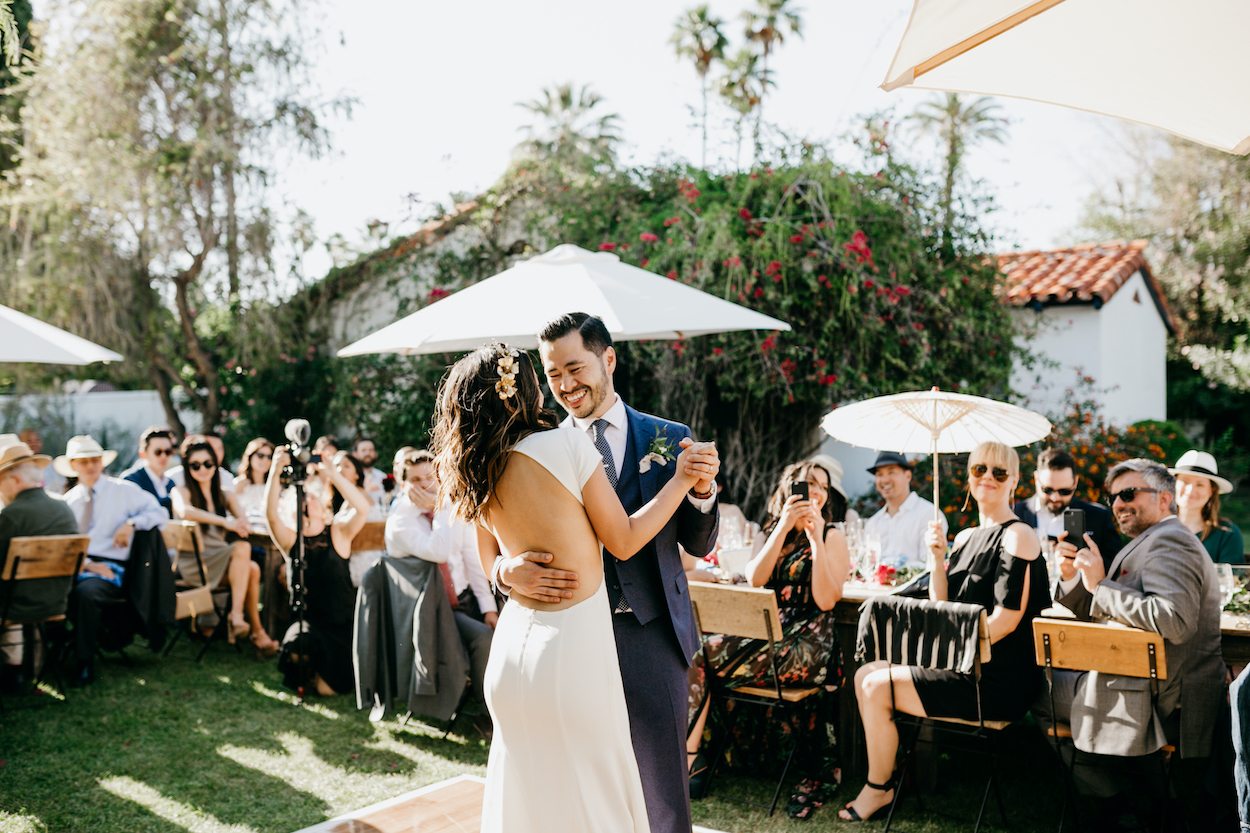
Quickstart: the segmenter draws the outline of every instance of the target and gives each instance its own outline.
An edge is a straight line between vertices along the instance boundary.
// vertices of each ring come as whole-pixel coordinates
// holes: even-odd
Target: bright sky
[[[565,81],[591,85],[622,118],[626,158],[645,163],[667,155],[699,160],[699,130],[690,110],[700,98],[694,69],[676,58],[668,42],[676,17],[690,3],[653,0],[609,3],[598,0],[460,0],[456,3],[325,0],[327,49],[317,56],[323,91],[350,93],[359,100],[350,120],[332,122],[336,153],[320,161],[291,163],[283,180],[288,201],[312,213],[322,239],[336,232],[357,242],[371,217],[389,221],[391,234],[414,227],[416,217],[405,195],[419,196],[418,216],[455,193],[474,193],[490,185],[503,171],[529,117],[515,102],[536,98],[544,86]],[[861,114],[893,107],[900,118],[931,93],[904,90],[887,95],[878,88],[901,35],[911,4],[906,0],[823,0],[801,4],[806,29],[803,40],[789,40],[773,58],[777,87],[765,104],[765,118],[795,136],[833,140],[857,123]],[[1109,163],[1114,164],[1118,121],[1055,107],[1002,99],[1003,112],[1011,121],[1008,143],[975,148],[968,161],[969,173],[985,180],[1001,210],[989,220],[1001,240],[998,248],[1041,247],[1074,243],[1082,202]],[[712,158],[732,166],[733,138],[726,110],[714,105]],[[712,11],[727,20],[731,40],[740,43],[743,0],[711,0]],[[933,155],[933,140],[904,134],[905,151]],[[305,261],[310,278],[329,264],[323,254]]]

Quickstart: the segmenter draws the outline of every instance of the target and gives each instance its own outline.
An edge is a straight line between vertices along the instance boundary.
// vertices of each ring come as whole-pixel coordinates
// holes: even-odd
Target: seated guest
[[[911,490],[912,466],[901,453],[882,451],[868,471],[874,475],[876,490],[885,502],[884,506],[865,522],[865,534],[880,541],[880,563],[896,566],[922,566],[927,562],[929,548],[926,543],[926,531],[935,514],[935,506]],[[946,522],[944,516],[940,516],[944,535]]]
[[[1211,454],[1191,449],[1183,454],[1174,468],[1169,470],[1176,477],[1176,499],[1178,516],[1181,523],[1197,535],[1214,563],[1245,564],[1243,536],[1238,526],[1220,515],[1220,495],[1231,493],[1234,489],[1232,483],[1219,475],[1215,459]]]
[[[405,461],[417,450],[414,446],[401,446],[394,456],[390,476],[394,485],[388,501],[388,511],[398,498],[400,494],[399,489],[404,480]]]
[[[364,471],[366,492],[375,503],[382,504],[386,497],[383,485],[385,478],[385,472],[375,467],[378,455],[374,441],[370,438],[365,436],[358,436],[353,443],[351,455],[362,464]]]
[[[1029,500],[1017,502],[1013,508],[1016,515],[1053,542],[1057,542],[1064,531],[1063,512],[1069,508],[1083,510],[1085,517],[1085,529],[1092,535],[1108,567],[1123,545],[1123,540],[1117,531],[1111,514],[1105,507],[1074,497],[1080,481],[1075,472],[1075,462],[1069,453],[1059,449],[1047,448],[1038,458],[1034,479],[1036,492]]]
[[[363,464],[346,451],[340,451],[333,456],[333,464],[346,480],[370,498],[369,510],[365,521],[381,521],[381,510],[367,490],[367,481]],[[353,586],[358,587],[364,575],[384,554],[384,550],[360,550],[353,547],[349,557],[349,572]],[[335,487],[331,481],[323,495],[330,514],[335,517],[344,512],[350,517],[356,510]]]
[[[205,581],[201,582],[194,553],[178,552],[177,568],[184,581],[195,586],[217,587],[225,577],[230,587],[231,597],[227,637],[232,645],[238,637],[250,635],[252,643],[261,654],[273,655],[279,646],[264,630],[259,615],[259,566],[252,561],[249,540],[250,526],[233,493],[223,492],[218,474],[219,465],[213,448],[208,442],[192,442],[182,445],[181,455],[189,474],[188,485],[174,488],[173,507],[178,518],[199,523],[202,544],[200,556],[205,572]]]
[[[1213,562],[1197,539],[1174,515],[1174,478],[1161,463],[1139,458],[1123,462],[1111,468],[1105,483],[1119,530],[1131,539],[1107,571],[1094,539],[1087,534],[1083,545],[1065,540],[1058,545],[1060,582],[1056,600],[1082,620],[1115,622],[1156,632],[1164,638],[1168,676],[1159,685],[1157,710],[1152,709],[1151,681],[1092,672],[1054,671],[1055,718],[1070,725],[1076,750],[1100,755],[1137,756],[1153,754],[1169,743],[1176,743],[1182,759],[1208,757],[1220,702],[1225,693],[1220,624],[1221,596]],[[1077,767],[1087,792],[1106,796],[1131,786],[1091,782],[1092,767]],[[1179,736],[1166,737],[1164,727],[1179,708]]]
[[[978,604],[987,610],[992,653],[990,662],[982,666],[979,698],[972,674],[872,662],[863,665],[855,675],[854,687],[864,728],[868,755],[868,782],[838,815],[848,821],[867,820],[891,802],[896,784],[893,773],[899,738],[892,711],[915,715],[978,720],[978,711],[986,720],[1014,720],[1024,716],[1040,692],[1044,677],[1035,662],[1031,621],[1050,604],[1046,569],[1036,535],[1010,508],[1019,477],[1019,461],[1014,449],[999,443],[981,443],[969,456],[969,489],[978,506],[979,525],[959,532],[948,562],[945,526],[931,519],[927,536],[930,553],[930,599]]]
[[[226,493],[233,493],[235,485],[235,478],[224,464],[225,456],[224,441],[217,433],[199,433],[187,435],[183,441],[184,446],[190,442],[208,442],[220,463],[217,470],[222,491]],[[184,465],[179,465],[169,469],[166,473],[174,482],[177,487],[185,486],[184,471]]]
[[[474,527],[456,519],[448,507],[435,511],[438,489],[431,452],[422,450],[410,452],[401,471],[399,494],[386,522],[385,532],[387,552],[391,557],[415,557],[438,564],[462,641],[470,657],[470,674],[474,695],[479,703],[483,703],[483,682],[494,628],[498,619],[495,601],[479,559]]]
[[[235,483],[235,495],[253,531],[266,531],[264,496],[266,478],[270,469],[275,445],[265,438],[256,438],[248,443],[241,461],[239,473]]]
[[[80,532],[73,512],[62,500],[52,497],[43,488],[43,473],[51,461],[50,457],[36,453],[22,441],[0,444],[0,515],[0,569],[5,564],[11,539],[18,536],[75,535]],[[15,625],[5,636],[5,646],[15,648],[4,652],[4,666],[0,673],[0,688],[16,687],[22,658],[21,627]]]
[[[811,457],[810,461],[822,467],[830,474],[830,511],[835,523],[840,523],[859,520],[859,514],[849,506],[849,498],[842,483],[843,477],[843,466],[838,460],[830,455],[821,453]]]
[[[55,471],[53,467],[49,466],[44,469],[44,489],[54,495],[62,495],[66,490],[66,478]],[[25,427],[18,433],[17,440],[24,443],[37,455],[42,453],[43,447],[41,434],[34,427]]]
[[[174,435],[168,428],[153,426],[145,430],[140,436],[138,452],[139,462],[123,475],[123,479],[128,480],[153,495],[168,513],[173,516],[171,493],[175,485],[173,480],[166,474],[174,452]]]
[[[322,461],[330,464],[340,451],[337,439],[331,435],[323,435],[316,439],[313,446],[313,454],[320,457]],[[323,466],[317,468],[318,476],[307,483],[309,490],[315,494],[322,495],[328,493],[330,489],[329,472],[329,467]]]
[[[130,482],[103,474],[104,468],[116,459],[116,451],[105,450],[90,436],[81,435],[69,438],[65,455],[56,458],[53,465],[63,477],[77,477],[77,484],[66,493],[65,500],[75,516],[79,531],[89,537],[88,553],[70,601],[70,618],[73,623],[77,667],[72,683],[83,686],[94,681],[94,662],[104,606],[126,599],[122,585],[134,531],[161,528],[170,517],[153,496]]]
[[[777,596],[782,634],[776,649],[777,669],[783,684],[790,686],[837,686],[842,678],[841,657],[831,610],[840,598],[850,569],[846,539],[834,525],[829,495],[831,475],[823,466],[808,461],[792,464],[784,470],[767,506],[768,514],[744,574],[751,586],[772,588]],[[713,638],[716,646],[710,653],[715,664],[730,663],[737,665],[728,686],[772,686],[774,682],[768,647],[758,640]],[[737,761],[754,755],[761,766],[769,765],[761,758],[785,752],[795,728],[750,710],[734,722]],[[790,813],[805,819],[815,807],[804,798],[819,788],[814,779],[828,778],[834,764],[824,731],[802,732],[809,743],[796,752],[796,763],[803,778],[791,802]],[[705,705],[705,686],[695,685],[689,711],[696,716]],[[828,716],[829,697],[812,702],[818,725]],[[793,485],[806,483],[809,499],[791,493]],[[701,763],[690,762],[696,776]],[[812,715],[797,719],[812,720]]]
[[[298,622],[289,629],[283,640],[286,683],[292,687],[302,687],[310,676],[316,693],[325,696],[351,692],[354,686],[352,643],[356,592],[351,582],[348,564],[353,539],[364,526],[369,508],[367,496],[347,479],[332,462],[326,461],[313,466],[328,471],[327,476],[335,491],[352,510],[331,514],[326,504],[315,495],[305,494],[304,506],[294,509],[302,512],[305,566],[304,584],[306,592],[305,633],[298,633]],[[297,542],[294,526],[282,518],[279,510],[280,486],[278,473],[290,462],[289,450],[281,446],[276,450],[266,487],[266,515],[274,541],[289,557]]]

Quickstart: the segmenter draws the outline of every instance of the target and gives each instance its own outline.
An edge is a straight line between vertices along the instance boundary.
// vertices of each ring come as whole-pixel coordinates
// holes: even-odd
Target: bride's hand
[[[676,475],[687,481],[688,486],[697,488],[698,492],[709,492],[715,489],[714,480],[719,468],[719,455],[714,442],[695,442],[688,438],[681,440],[682,449],[676,464]]]

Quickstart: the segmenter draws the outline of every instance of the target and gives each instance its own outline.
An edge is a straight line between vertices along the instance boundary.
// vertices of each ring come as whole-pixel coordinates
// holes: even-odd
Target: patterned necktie
[[[616,488],[618,480],[618,474],[613,459],[612,452],[607,442],[605,433],[609,423],[604,419],[598,419],[593,424],[594,431],[593,436],[593,444],[602,457],[606,474],[612,487]]]
[[[94,488],[87,488],[87,498],[85,502],[83,513],[79,523],[80,532],[83,534],[88,534],[93,520],[94,492]]]
[[[457,609],[459,605],[458,597],[455,588],[454,580],[448,563],[444,561],[437,564],[445,592],[449,600],[450,606],[453,610]],[[429,511],[423,511],[422,514],[430,524],[432,531],[434,513]]]

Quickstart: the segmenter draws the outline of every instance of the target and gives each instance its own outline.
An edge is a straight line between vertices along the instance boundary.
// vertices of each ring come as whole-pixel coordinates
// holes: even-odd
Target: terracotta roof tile
[[[1032,251],[1003,253],[997,256],[998,265],[1005,278],[1002,290],[1004,299],[1013,306],[1026,306],[1032,304],[1056,305],[1094,303],[1097,307],[1110,300],[1135,272],[1141,271],[1161,315],[1170,330],[1175,329],[1169,308],[1144,256],[1147,240],[1082,245],[1047,251]]]

